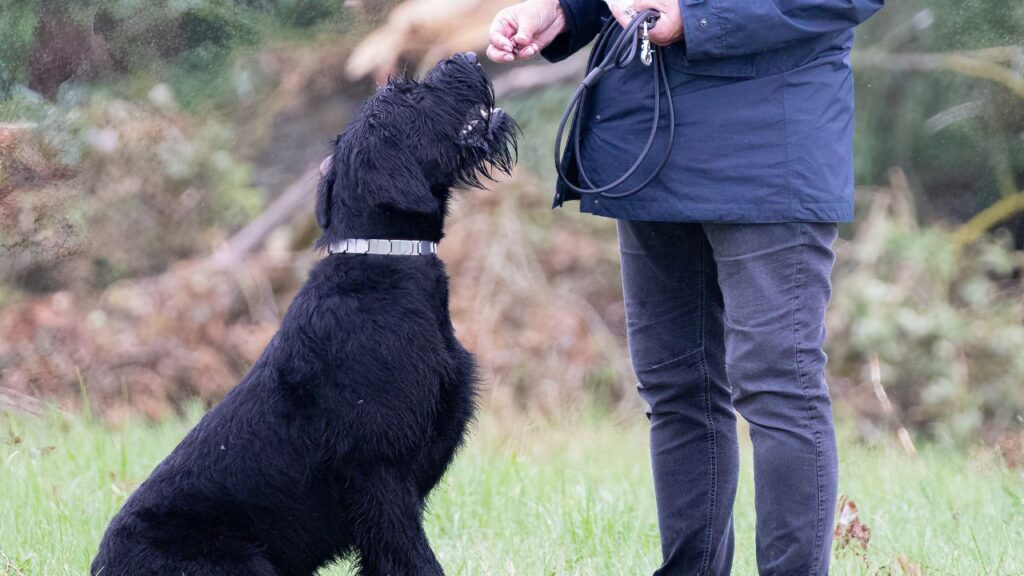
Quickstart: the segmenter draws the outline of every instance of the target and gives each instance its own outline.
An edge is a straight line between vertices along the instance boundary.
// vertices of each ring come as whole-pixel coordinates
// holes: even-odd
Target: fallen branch
[[[33,397],[8,387],[0,386],[0,410],[15,412],[26,415],[41,417],[52,411],[63,414],[65,413]]]
[[[1024,212],[1024,190],[1006,196],[976,215],[967,222],[959,227],[954,234],[954,241],[959,248],[975,241],[996,225],[1016,215]]]
[[[288,222],[298,213],[300,208],[305,207],[312,213],[312,207],[306,200],[314,188],[314,184],[320,176],[316,164],[306,170],[255,219],[226,241],[223,246],[212,255],[209,262],[213,267],[222,268],[243,259],[250,253],[261,245],[274,229]]]
[[[1014,70],[1011,66],[1015,57],[1020,57],[1021,50],[1013,47],[1002,47],[971,52],[957,53],[909,53],[897,54],[875,51],[860,52],[854,56],[854,67],[879,69],[897,72],[918,72],[947,71],[966,76],[985,79],[1002,85],[1024,100],[1024,75]]]
[[[881,376],[881,363],[878,354],[872,354],[869,359],[871,381],[874,393],[881,406],[883,413],[888,420],[895,426],[898,440],[905,453],[911,456],[917,455],[917,451],[910,434],[908,430],[899,419],[884,387]],[[861,542],[866,546],[867,542]]]

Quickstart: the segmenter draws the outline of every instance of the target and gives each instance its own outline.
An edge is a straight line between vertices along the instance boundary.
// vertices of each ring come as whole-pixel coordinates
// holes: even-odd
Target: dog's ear
[[[336,180],[335,160],[332,154],[330,161],[330,165],[322,172],[320,181],[318,187],[315,208],[315,213],[317,222],[321,229],[326,230],[330,223],[330,214],[333,190]]]
[[[318,186],[315,207],[316,220],[321,229],[326,231],[331,222],[331,213],[334,201],[334,188],[339,176],[338,166],[340,157],[341,144],[343,135],[338,135],[331,144],[331,153],[320,165],[319,170],[321,177]]]

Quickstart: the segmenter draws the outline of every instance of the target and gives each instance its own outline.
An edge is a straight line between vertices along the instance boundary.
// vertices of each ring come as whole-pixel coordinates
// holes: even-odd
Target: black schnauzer
[[[517,127],[509,116],[493,107],[493,88],[473,54],[461,54],[441,62],[420,81],[396,78],[377,91],[335,143],[331,168],[320,183],[315,213],[324,233],[317,245],[332,252],[314,268],[290,307],[280,329],[247,376],[188,435],[131,496],[109,526],[91,568],[92,576],[271,576],[312,575],[320,567],[352,554],[358,555],[359,574],[400,576],[443,575],[421,526],[425,499],[441,478],[459,448],[474,412],[475,376],[473,358],[456,339],[449,316],[445,265],[435,256],[453,187],[479,186],[492,168],[510,173],[514,160]]]

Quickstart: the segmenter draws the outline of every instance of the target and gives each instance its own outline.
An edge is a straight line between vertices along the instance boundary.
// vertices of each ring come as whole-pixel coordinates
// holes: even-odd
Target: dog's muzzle
[[[481,118],[475,118],[469,121],[462,130],[461,136],[464,138],[472,134],[481,132],[487,135],[494,133],[501,125],[506,114],[501,108],[487,109],[481,108],[479,112]]]

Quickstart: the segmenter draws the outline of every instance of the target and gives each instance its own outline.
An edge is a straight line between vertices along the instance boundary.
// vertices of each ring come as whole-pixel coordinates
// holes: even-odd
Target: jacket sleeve
[[[867,19],[883,7],[884,0],[679,0],[682,11],[687,59],[696,60],[733,57],[770,51],[791,42],[810,37],[836,33],[852,28]]]
[[[610,16],[610,11],[603,0],[559,0],[564,14],[567,30],[554,39],[541,53],[543,57],[551,62],[556,62],[567,58],[587,45],[597,36],[603,25],[603,19]]]

